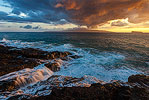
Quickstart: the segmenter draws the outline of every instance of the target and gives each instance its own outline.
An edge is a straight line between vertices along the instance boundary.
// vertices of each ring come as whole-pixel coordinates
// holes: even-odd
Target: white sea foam
[[[8,96],[7,98],[8,98],[14,95],[15,97],[15,95],[19,95],[23,94],[28,95],[32,97],[37,96],[43,96],[48,95],[50,94],[53,87],[73,87],[71,86],[80,87],[87,87],[91,86],[92,83],[99,83],[103,84],[101,83],[105,84],[101,81],[100,81],[94,77],[90,76],[84,76],[82,80],[74,78],[73,80],[71,77],[67,76],[54,76],[46,80],[39,82],[38,83],[29,85],[25,87],[19,89],[19,90],[11,92]],[[69,81],[66,81],[67,80]]]
[[[46,51],[68,51],[72,53],[83,57],[73,60],[68,62],[67,66],[62,67],[60,71],[53,74],[60,75],[62,75],[76,77],[83,77],[84,75],[88,75],[93,76],[101,80],[107,81],[114,80],[118,80],[127,81],[128,77],[133,74],[137,74],[142,73],[135,70],[127,68],[121,61],[124,61],[126,56],[118,53],[110,52],[99,52],[94,54],[89,51],[95,49],[87,48],[78,48],[74,46],[71,44],[56,45],[52,44],[45,44],[45,42],[44,41],[34,42],[23,42],[19,40],[8,40],[4,38],[4,39],[0,41],[0,42],[4,42],[4,44],[10,46],[14,46],[20,48],[30,47],[35,48],[39,48]],[[115,66],[118,65],[121,64],[117,69]]]
[[[108,82],[111,80],[118,80],[127,81],[128,77],[133,74],[137,74],[142,73],[135,70],[128,68],[121,62],[125,60],[125,55],[117,53],[111,52],[102,52],[92,53],[90,52],[91,48],[78,48],[74,46],[71,44],[65,44],[61,45],[47,44],[43,41],[35,42],[23,42],[19,40],[8,40],[4,38],[0,42],[5,45],[20,48],[39,48],[45,51],[68,51],[72,53],[77,55],[82,56],[82,57],[78,59],[74,59],[65,63],[62,60],[58,61],[62,69],[58,72],[53,73],[53,72],[44,66],[43,64],[34,68],[35,69],[28,69],[30,68],[25,69],[5,75],[0,77],[0,80],[7,80],[16,78],[16,84],[20,86],[20,87],[23,86],[28,85],[32,87],[31,89],[28,89],[28,87],[20,88],[20,90],[15,91],[11,92],[9,96],[7,97],[0,95],[0,99],[5,99],[10,97],[14,95],[24,94],[31,95],[36,95],[36,92],[38,96],[43,95],[47,95],[51,93],[50,85],[45,83],[42,85],[39,83],[43,80],[45,80],[48,78],[52,75],[62,75],[58,81],[62,81],[64,75],[65,76],[79,77],[78,78],[83,77],[86,79],[85,80],[75,84],[67,84],[66,86],[70,87],[73,86],[85,84],[90,84],[98,82],[101,80]],[[33,85],[33,88],[31,83],[36,83],[35,88]],[[50,62],[45,60],[44,63],[47,63]],[[118,68],[114,66],[119,65]]]
[[[124,66],[122,66],[119,68],[113,68],[117,63],[125,59],[126,58],[122,55],[118,54],[114,54],[108,53],[105,55],[106,54],[97,55],[93,55],[89,53],[84,53],[84,56],[82,58],[71,61],[67,67],[68,68],[61,68],[61,70],[59,72],[53,73],[57,75],[62,75],[76,77],[81,77],[85,75],[93,76],[99,79],[100,80],[107,81],[107,82],[111,80],[118,80],[127,81],[128,77],[133,74],[139,74],[140,72],[130,69]],[[105,67],[110,67],[110,69],[108,68]]]
[[[19,48],[38,48],[45,51],[65,51],[71,49],[73,46],[70,44],[58,45],[56,46],[52,44],[45,44],[45,42],[44,41],[32,42],[23,42],[20,40],[7,40],[6,38],[2,38],[4,39],[0,40],[0,44],[1,43],[5,45]]]

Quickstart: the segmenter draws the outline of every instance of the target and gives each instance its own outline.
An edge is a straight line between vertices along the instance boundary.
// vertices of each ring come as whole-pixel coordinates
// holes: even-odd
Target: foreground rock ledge
[[[103,84],[100,82],[95,84],[91,84],[90,86],[81,87],[75,86],[77,87],[59,87],[58,83],[54,84],[57,86],[53,88],[52,87],[52,91],[50,95],[42,96],[31,98],[28,96],[24,95],[18,95],[10,98],[7,100],[18,100],[18,98],[21,98],[21,100],[149,100],[149,76],[143,75],[133,75],[129,77],[128,82],[114,81],[116,82],[107,83]],[[78,82],[84,80],[82,79],[76,79],[68,77],[67,78],[63,77],[65,78],[65,82],[63,83],[67,83],[67,81],[72,82],[75,80],[78,80],[74,82]],[[53,76],[54,80],[57,77],[57,78],[62,76]],[[46,82],[42,82],[42,84],[46,83],[47,84]],[[28,98],[30,99],[25,99]]]
[[[45,87],[45,83],[49,87],[49,91],[52,91],[51,94],[44,96],[35,97],[23,95],[23,94],[12,97],[11,97],[7,100],[27,100],[28,97],[29,99],[30,100],[149,100],[149,76],[143,75],[133,75],[128,78],[128,82],[125,82],[117,81],[109,83],[103,84],[99,82],[95,84],[84,84],[87,86],[81,87],[83,83],[79,84],[77,84],[85,79],[81,78],[78,78],[64,77],[65,80],[61,82],[56,80],[63,76],[54,76],[42,82],[39,82],[39,86],[43,84]],[[38,65],[39,65],[39,59],[42,60],[51,60],[59,58],[60,59],[64,60],[79,58],[79,56],[73,55],[71,53],[67,52],[57,52],[59,51],[51,52],[41,51],[41,50],[29,48],[25,49],[21,49],[10,47],[0,45],[0,71],[0,76],[16,71],[21,70],[25,68],[33,68]],[[0,84],[0,89],[2,92],[9,91],[13,91],[15,87],[14,86],[14,81],[10,79],[8,83],[8,81],[1,81]],[[49,63],[45,65],[53,71],[58,71],[59,69],[57,63]],[[71,82],[72,86],[74,83],[79,85],[78,86],[72,87],[67,87],[68,84],[69,86]],[[67,86],[60,86],[61,84],[62,83]],[[35,87],[38,86],[38,84],[35,84]],[[50,86],[54,85],[53,86],[53,87]],[[31,88],[32,87],[28,88],[31,89]],[[48,83],[51,82],[53,83]]]

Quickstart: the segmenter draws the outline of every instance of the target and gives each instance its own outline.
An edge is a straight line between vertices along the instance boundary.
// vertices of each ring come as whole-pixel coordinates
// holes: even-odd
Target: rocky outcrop
[[[22,100],[19,98],[27,98],[25,99],[29,98],[29,99],[36,96],[42,96],[50,94],[53,88],[71,87],[90,87],[91,85],[91,83],[102,83],[102,81],[100,81],[97,79],[93,77],[85,76],[81,78],[75,78],[67,76],[54,75],[50,77],[46,80],[35,83],[37,84],[27,86],[23,88],[17,89],[19,90],[12,91],[6,94],[4,93],[6,92],[1,92],[0,96],[2,95],[6,97],[7,97],[8,100]]]
[[[141,75],[133,75],[129,77],[129,81],[131,80],[131,82],[124,82],[118,81],[114,81],[110,83],[105,83],[102,81],[100,81],[95,78],[86,76],[81,78],[76,78],[65,76],[54,75],[52,76],[46,80],[39,82],[36,84],[29,86],[23,89],[16,91],[17,94],[19,92],[19,94],[11,97],[7,99],[10,100],[55,100],[149,100],[149,90],[148,85],[149,87],[148,81],[147,81],[149,76]],[[27,91],[26,90],[27,88],[27,90],[29,94],[24,94],[23,92]],[[140,81],[133,81],[137,79],[137,80],[141,80],[141,83],[140,85],[140,82]],[[143,84],[142,86],[141,84],[144,83]],[[90,84],[93,83],[95,84]]]
[[[143,75],[133,75],[129,77],[128,80],[129,83],[135,83],[139,84],[144,87],[149,88],[149,76]]]
[[[143,75],[134,75],[129,77],[129,80],[131,80],[130,84],[129,82],[124,83],[119,81],[118,81],[111,83],[102,84],[100,83],[93,84],[89,87],[69,87],[57,88],[53,88],[51,94],[46,96],[42,96],[34,98],[29,99],[32,100],[149,100],[149,89],[141,85],[142,83],[146,84],[147,85],[149,86],[148,82],[147,84],[145,83],[147,82],[146,80],[148,76]],[[140,80],[141,80],[141,84],[140,83],[140,81],[134,81],[135,79]],[[133,80],[133,84],[132,85],[132,80]],[[138,85],[139,83],[140,85]]]
[[[67,52],[63,52],[55,51],[51,52],[43,51],[38,49],[28,48],[20,49],[13,47],[11,47],[0,45],[0,75],[1,76],[9,73],[12,72],[24,69],[25,68],[33,68],[43,62],[40,62],[40,60],[51,60],[55,59],[70,60],[74,58],[79,58],[79,56],[75,55],[72,54],[72,53],[65,51]],[[50,62],[47,66],[54,71],[58,71],[59,70],[58,65],[58,63],[54,63],[50,64]]]
[[[93,77],[87,77],[87,76],[80,78],[75,78],[66,76],[62,76],[54,75],[50,77],[45,80],[40,80],[36,82],[36,84],[20,88],[16,88],[16,82],[21,83],[32,83],[33,79],[41,79],[40,75],[43,76],[46,74],[48,75],[48,72],[44,73],[44,71],[32,69],[36,66],[40,64],[50,60],[51,61],[46,64],[45,63],[45,68],[49,69],[53,71],[52,73],[60,70],[60,66],[62,63],[62,61],[66,61],[68,60],[80,58],[80,56],[74,55],[72,53],[68,52],[61,52],[57,51],[49,52],[31,48],[21,49],[0,45],[0,74],[1,78],[0,83],[0,100],[2,96],[3,97],[9,100],[27,100],[25,99],[34,100],[149,100],[149,76],[143,75],[133,75],[128,78],[128,82],[114,81],[110,83],[105,83]],[[21,69],[25,70],[21,72],[22,79],[20,76],[14,75],[18,73],[10,73],[18,70],[19,74]],[[27,72],[28,70],[29,74],[24,72]],[[13,75],[15,79],[13,79]],[[6,76],[4,75],[7,74]],[[7,77],[10,76],[9,78]],[[20,81],[15,81],[18,80]],[[21,81],[23,80],[24,82]]]
[[[114,81],[110,83],[106,83],[97,79],[93,77],[83,76],[85,77],[79,78],[75,78],[66,76],[54,75],[47,79],[48,80],[41,81],[35,84],[30,86],[30,85],[24,88],[12,92],[14,96],[13,97],[11,93],[9,94],[2,94],[9,97],[10,94],[10,98],[7,99],[10,100],[148,100],[149,98],[149,89],[148,78],[149,76],[143,75],[133,75],[129,77],[129,81],[128,82]],[[13,80],[12,82],[11,84],[9,84],[6,82],[2,82],[3,86],[7,87],[9,88],[2,91],[10,91],[15,88],[13,86]],[[25,92],[28,91],[27,93]]]

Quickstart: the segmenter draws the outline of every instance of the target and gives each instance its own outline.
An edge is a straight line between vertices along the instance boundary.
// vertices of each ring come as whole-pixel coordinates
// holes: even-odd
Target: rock
[[[0,71],[1,69],[0,76],[10,73],[11,72],[12,72],[24,69],[25,68],[33,68],[38,65],[37,61],[35,59],[21,58],[15,58],[11,59],[13,58],[7,59],[1,59],[1,58],[0,56],[1,61],[0,59]]]
[[[149,93],[148,89],[143,86],[141,87],[137,85],[134,85],[128,82],[125,83],[120,81],[116,81],[112,83],[107,83],[103,84],[99,83],[93,84],[89,87],[69,87],[53,88],[51,93],[50,95],[42,96],[31,98],[29,99],[32,100],[149,100]],[[131,76],[129,80],[131,80],[131,82],[141,82],[133,79],[137,77],[143,79],[140,81],[144,81],[144,79],[146,84],[146,79],[149,76],[141,75],[133,75],[135,76]]]
[[[43,51],[39,49],[27,48],[20,49],[13,47],[6,46],[0,45],[0,75],[1,76],[9,73],[12,72],[24,69],[25,68],[33,68],[38,65],[40,64],[37,62],[43,63],[39,61],[42,60],[50,60],[57,59],[68,60],[72,60],[68,56],[72,55],[71,53],[66,51],[64,52],[55,51],[51,52]],[[51,70],[56,71],[60,70],[59,63],[55,62],[57,63],[50,63],[46,65],[51,69]],[[77,56],[76,56],[72,58],[77,58]]]
[[[55,72],[60,70],[60,67],[59,63],[53,62],[55,63],[51,63],[45,64],[45,66],[54,72]]]
[[[48,59],[53,59],[60,58],[64,58],[68,56],[69,55],[73,55],[69,52],[65,52],[53,51],[54,52],[50,52],[48,55]]]
[[[37,63],[36,59],[32,58],[28,58],[23,56],[22,54],[23,50],[21,51],[22,50],[17,50],[17,48],[4,46],[0,46],[0,60],[1,58],[0,63],[0,71],[1,69],[0,74],[0,76],[7,74],[11,72],[12,72],[24,69],[25,68],[33,68],[38,65],[38,61]]]
[[[21,100],[64,100],[149,100],[149,92],[147,88],[143,86],[133,84],[128,82],[114,81],[111,83],[103,83],[102,81],[98,81],[98,80],[94,78],[92,78],[84,79],[88,77],[76,78],[66,76],[54,75],[52,76],[46,80],[42,81],[30,86],[28,86],[23,90],[23,87],[22,90],[22,94],[17,95],[10,98],[10,100],[12,99],[17,100],[21,98]],[[24,90],[25,92],[27,87],[28,89],[29,94],[24,94],[23,96],[23,92]],[[88,84],[91,80],[94,84]],[[144,78],[148,77],[149,76],[144,76],[140,75]],[[139,77],[140,78],[139,74],[138,76],[137,74],[136,77]],[[135,75],[133,76],[134,78],[135,76]],[[52,93],[51,91],[52,89]]]
[[[141,86],[148,87],[149,89],[149,76],[143,75],[133,75],[129,77],[128,80],[129,83],[137,83],[141,85]]]
[[[54,75],[52,76],[46,80],[41,81],[33,85],[29,85],[24,88],[21,88],[15,91],[11,92],[9,92],[9,94],[2,93],[1,92],[0,97],[1,95],[6,96],[11,99],[8,100],[10,100],[14,98],[14,100],[23,100],[19,98],[24,98],[25,100],[26,96],[36,97],[35,96],[37,97],[40,96],[49,95],[51,92],[53,88],[71,87],[90,87],[91,85],[89,84],[91,80],[93,83],[93,80],[95,84],[96,83],[98,82],[97,79],[93,78],[95,79],[87,78],[89,77],[75,78],[67,76]],[[26,97],[29,99],[31,98]]]
[[[55,60],[57,59],[53,60],[50,62],[46,64],[45,65],[45,66],[54,72],[59,71],[61,66],[63,62],[61,59],[59,59]]]
[[[49,99],[56,100],[149,100],[149,95],[144,89],[136,87],[132,88],[131,88],[127,86],[119,86],[111,84],[104,85],[98,84],[94,85],[90,86],[92,87],[71,87],[57,88],[53,88],[51,94],[47,96],[41,96],[37,98],[33,98],[29,100],[51,100]]]
[[[15,89],[15,81],[13,80],[9,80],[5,81],[0,81],[0,92],[9,91],[11,91]]]
[[[17,96],[13,96],[7,99],[8,100],[23,100],[24,99],[25,100],[25,98],[31,98],[31,96],[29,95],[15,95]]]
[[[82,58],[80,57],[82,56],[73,55],[68,56],[74,59]]]

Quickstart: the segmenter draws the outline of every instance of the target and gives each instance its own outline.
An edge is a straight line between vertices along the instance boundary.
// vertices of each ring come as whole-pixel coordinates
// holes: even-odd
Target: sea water
[[[144,34],[112,33],[84,33],[54,32],[15,32],[4,32],[0,34],[0,44],[2,45],[11,46],[19,48],[36,48],[40,49],[44,51],[68,51],[72,53],[81,57],[77,59],[73,59],[69,61],[65,61],[59,60],[60,71],[56,72],[53,72],[42,64],[32,69],[27,68],[22,70],[10,73],[0,77],[0,81],[12,79],[16,79],[15,83],[21,88],[12,92],[1,93],[0,94],[0,99],[5,100],[13,96],[19,95],[24,94],[22,95],[38,96],[47,95],[51,93],[50,89],[46,90],[45,88],[50,88],[50,84],[40,84],[41,81],[47,80],[50,76],[55,75],[61,75],[60,79],[66,77],[64,76],[77,77],[77,78],[84,77],[85,79],[85,84],[90,84],[100,82],[97,80],[101,80],[109,83],[112,80],[120,80],[125,82],[128,81],[128,77],[132,75],[139,74],[149,74],[149,34]],[[42,61],[45,63],[52,62],[49,60],[45,60],[47,61]],[[68,86],[72,86],[72,84],[68,84]],[[2,94],[7,94],[5,93],[9,94],[7,96]],[[28,89],[27,87],[28,86],[32,89]]]
[[[93,76],[99,79],[104,81],[117,80],[127,81],[127,80],[130,75],[143,73],[144,74],[149,74],[149,34],[143,34],[113,33],[80,33],[58,32],[38,32],[40,33],[34,32],[22,32],[24,33],[18,32],[8,32],[10,33],[4,32],[5,33],[0,33],[0,40],[1,44],[9,46],[12,46],[20,48],[38,48],[45,51],[68,51],[74,54],[81,56],[81,58],[72,60],[72,61],[67,62],[67,64],[62,66],[60,71],[53,73],[57,75],[62,75],[76,77],[83,77],[84,75]]]

